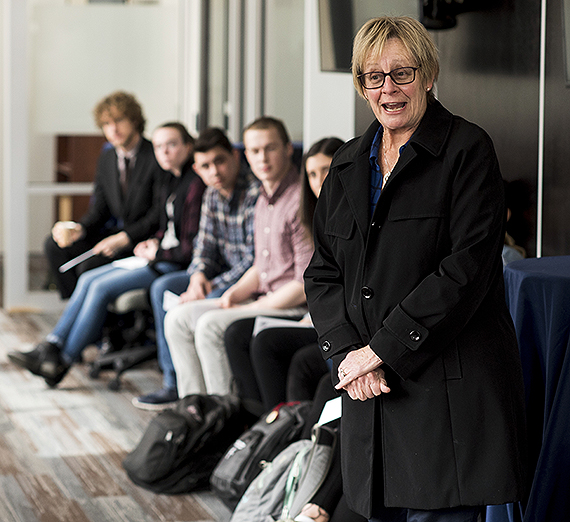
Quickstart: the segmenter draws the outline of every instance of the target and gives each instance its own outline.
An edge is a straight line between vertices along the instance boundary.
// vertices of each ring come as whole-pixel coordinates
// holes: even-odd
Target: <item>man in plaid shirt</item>
[[[187,302],[167,312],[165,319],[165,334],[176,373],[178,394],[181,398],[194,393],[223,394],[232,393],[233,377],[225,349],[224,334],[229,325],[238,319],[261,316],[299,318],[306,313],[306,302],[303,283],[303,275],[313,252],[312,243],[299,217],[301,183],[299,173],[292,161],[293,147],[283,122],[265,115],[249,124],[243,133],[246,157],[254,174],[261,182],[260,194],[256,204],[254,221],[255,249],[254,263],[241,278],[217,299]]]
[[[194,246],[193,259],[187,271],[166,274],[155,281],[150,290],[155,320],[159,364],[163,372],[163,388],[147,395],[133,399],[133,404],[139,408],[156,410],[165,408],[178,399],[175,371],[164,334],[164,294],[166,290],[180,295],[180,303],[221,296],[225,290],[234,284],[252,265],[254,258],[254,209],[259,193],[260,183],[247,167],[241,164],[239,151],[235,150],[222,129],[216,128],[206,128],[195,142],[194,155],[194,169],[208,187],[203,196],[199,230]]]

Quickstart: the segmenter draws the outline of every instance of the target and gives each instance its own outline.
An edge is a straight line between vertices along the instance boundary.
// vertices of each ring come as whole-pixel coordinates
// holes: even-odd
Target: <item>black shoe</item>
[[[18,366],[26,369],[36,375],[43,377],[50,386],[55,386],[61,381],[69,369],[69,365],[64,362],[61,356],[60,350],[58,346],[50,342],[44,341],[29,352],[19,352],[15,351],[7,354],[10,361]]]
[[[132,403],[135,407],[147,410],[160,411],[166,409],[170,409],[174,407],[178,399],[178,394],[176,388],[173,389],[169,388],[164,388],[155,392],[142,396],[133,398]]]
[[[38,370],[39,372],[40,361],[43,359],[46,352],[60,351],[56,344],[54,344],[47,341],[43,341],[36,346],[33,350],[26,352],[12,351],[7,354],[10,361],[21,368],[27,369],[34,374],[39,375]]]

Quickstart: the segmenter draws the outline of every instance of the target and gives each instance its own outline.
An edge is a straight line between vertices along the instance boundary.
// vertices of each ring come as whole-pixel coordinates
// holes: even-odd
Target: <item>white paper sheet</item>
[[[254,327],[252,335],[254,337],[260,332],[265,329],[270,328],[278,327],[295,328],[310,328],[314,327],[311,324],[303,323],[297,320],[258,316],[255,320]]]
[[[112,262],[112,266],[129,270],[133,270],[141,268],[147,266],[149,262],[148,260],[140,257],[133,256],[127,258],[119,259]]]

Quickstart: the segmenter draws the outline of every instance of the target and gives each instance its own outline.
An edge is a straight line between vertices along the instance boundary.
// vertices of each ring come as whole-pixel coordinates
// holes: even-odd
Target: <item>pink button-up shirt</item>
[[[296,168],[292,168],[283,180],[273,195],[269,197],[262,186],[255,208],[254,227],[255,256],[254,265],[257,269],[259,277],[259,284],[258,291],[260,295],[273,292],[286,283],[294,280],[303,283],[303,274],[309,262],[313,252],[313,246],[298,216],[300,200],[300,181],[299,174]]]

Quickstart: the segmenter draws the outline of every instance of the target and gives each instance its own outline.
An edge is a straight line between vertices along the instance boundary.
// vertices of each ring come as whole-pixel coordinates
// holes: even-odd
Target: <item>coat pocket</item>
[[[344,221],[335,220],[334,222],[327,221],[325,228],[325,234],[331,236],[342,239],[348,240],[353,236],[356,224],[352,219],[348,219]]]

